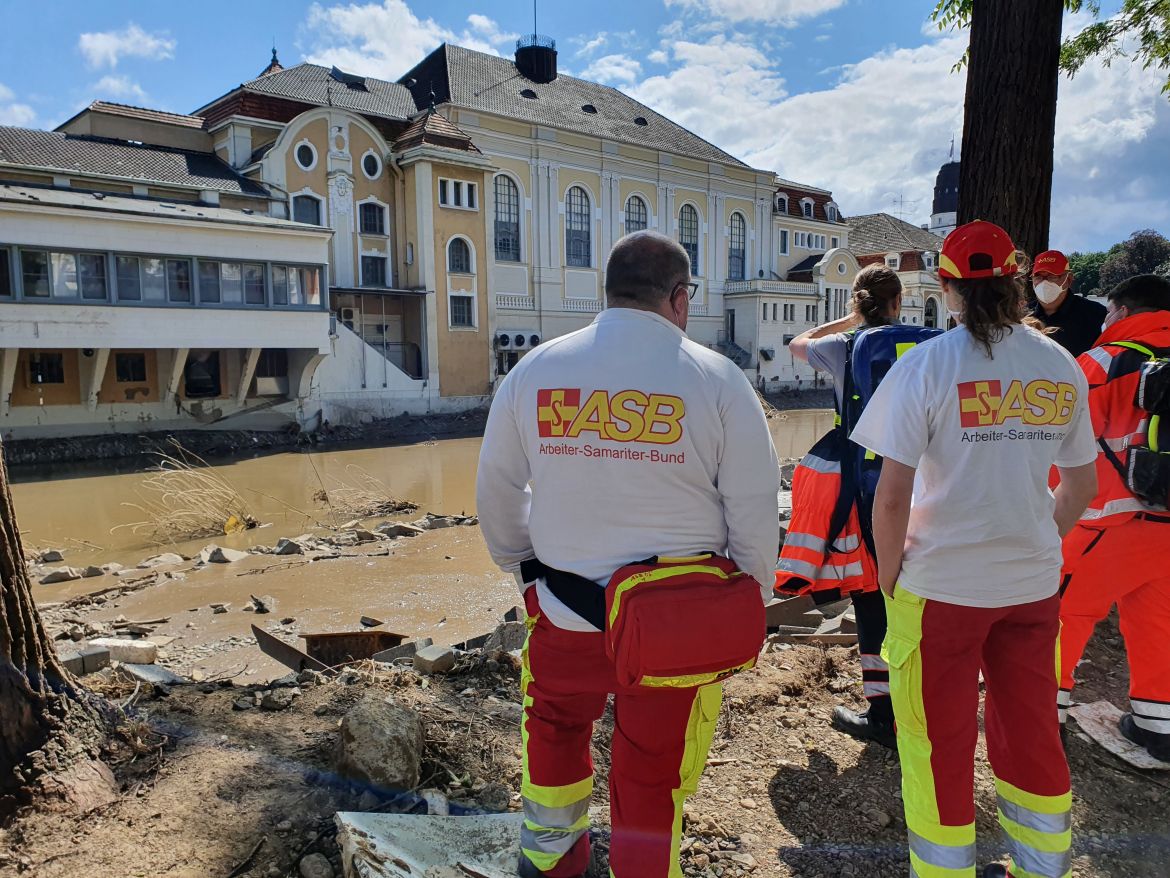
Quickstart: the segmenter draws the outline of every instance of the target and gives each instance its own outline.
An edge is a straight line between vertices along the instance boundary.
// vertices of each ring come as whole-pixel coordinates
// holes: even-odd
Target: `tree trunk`
[[[95,742],[103,724],[97,704],[83,692],[61,663],[36,609],[24,558],[3,456],[0,449],[0,818],[33,791],[32,785],[44,775],[68,769],[71,762],[96,753]],[[51,785],[69,799],[61,783]]]
[[[973,0],[972,18],[960,177],[958,219],[960,224],[979,219],[995,222],[1007,230],[1019,248],[1031,258],[1047,249],[1051,207],[1053,160],[1063,0]]]

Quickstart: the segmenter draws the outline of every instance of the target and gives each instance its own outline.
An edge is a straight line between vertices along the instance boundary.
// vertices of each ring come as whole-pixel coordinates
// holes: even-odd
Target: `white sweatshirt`
[[[581,575],[604,586],[618,567],[657,555],[684,556],[710,549],[728,555],[770,595],[778,548],[778,463],[761,405],[744,373],[727,358],[693,342],[666,318],[644,311],[616,307],[602,312],[590,327],[548,342],[525,356],[503,381],[491,408],[479,462],[477,490],[481,528],[493,558],[505,571],[517,572],[522,561],[535,557],[551,567]],[[589,632],[591,626],[554,598],[541,581],[538,585],[542,612],[558,627]]]

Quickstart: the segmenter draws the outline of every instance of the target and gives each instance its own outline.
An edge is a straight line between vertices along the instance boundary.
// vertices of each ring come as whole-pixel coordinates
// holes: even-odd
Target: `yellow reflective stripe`
[[[535,821],[526,818],[524,822],[525,827],[534,832],[559,833],[579,833],[589,828],[590,824],[590,818],[587,812],[582,817],[569,826],[559,826],[553,827],[543,826]]]
[[[896,359],[900,359],[904,354],[918,345],[918,342],[904,342],[896,344]]]
[[[996,779],[997,794],[1009,802],[1040,814],[1060,815],[1071,810],[1072,798],[1072,791],[1056,796],[1044,796],[1026,792],[1003,780]]]
[[[868,460],[875,460],[877,456],[876,453],[870,450],[866,450],[865,459]]]
[[[679,786],[671,792],[674,804],[674,819],[671,831],[670,859],[667,878],[684,878],[680,863],[679,850],[681,837],[683,808],[686,798],[696,792],[716,728],[722,700],[722,685],[715,683],[697,689],[685,732],[683,756],[679,771]]]
[[[563,854],[552,854],[539,851],[535,851],[522,847],[521,851],[533,864],[536,868],[542,872],[547,872],[552,871],[563,857]]]
[[[912,851],[910,853],[911,873],[914,878],[972,878],[974,865],[962,868],[950,868],[934,865],[924,861]]]
[[[672,677],[643,676],[638,681],[638,685],[654,688],[691,688],[717,682],[732,674],[751,669],[756,663],[756,659],[754,658],[739,666],[722,671],[691,675]]]
[[[933,844],[949,848],[963,848],[976,844],[976,833],[975,824],[970,824],[959,826],[942,825],[936,821],[928,823],[923,821],[907,807],[905,816],[907,821],[907,827],[909,831]]]
[[[842,425],[842,420],[840,415],[835,415],[834,420],[834,426],[838,426]]]
[[[590,798],[592,794],[594,779],[590,776],[575,783],[563,786],[541,786],[532,782],[525,768],[521,792],[523,797],[530,799],[542,806],[552,808],[566,807],[573,804]]]
[[[1072,834],[1070,829],[1057,833],[1048,833],[1035,829],[1029,828],[1007,818],[1001,810],[1000,815],[1000,823],[1005,832],[1013,841],[1043,853],[1058,854],[1067,852],[1071,847]]]
[[[726,573],[717,567],[696,564],[648,570],[631,576],[622,581],[616,588],[608,624],[612,626],[619,614],[621,597],[627,591],[643,583],[684,576],[690,574],[709,574],[725,580],[730,578],[730,574]]]
[[[1148,443],[1150,450],[1157,453],[1160,452],[1158,440],[1158,434],[1160,426],[1161,415],[1153,415],[1150,420],[1150,425],[1147,432]]]
[[[713,557],[709,552],[692,556],[680,556],[676,557],[658,556],[657,560],[660,563],[666,564],[670,563],[691,564],[711,559]]]
[[[1150,349],[1139,343],[1124,341],[1122,342],[1109,343],[1113,346],[1119,347],[1135,351],[1143,354],[1151,359],[1157,359],[1157,355]]]

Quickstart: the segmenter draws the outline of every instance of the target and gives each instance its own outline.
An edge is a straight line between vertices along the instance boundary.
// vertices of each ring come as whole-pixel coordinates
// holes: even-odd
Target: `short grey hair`
[[[674,239],[653,231],[645,230],[626,235],[615,244],[609,256],[606,269],[605,290],[608,303],[656,309],[667,300],[678,284],[689,282],[691,274],[690,261],[686,250]]]

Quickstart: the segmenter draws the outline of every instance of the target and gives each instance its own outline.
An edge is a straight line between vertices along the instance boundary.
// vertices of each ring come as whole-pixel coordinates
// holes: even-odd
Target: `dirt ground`
[[[127,725],[108,753],[124,791],[119,802],[82,818],[45,813],[27,813],[0,835],[0,876],[63,878],[296,876],[300,859],[312,851],[326,854],[341,875],[332,816],[338,810],[401,810],[403,800],[388,800],[336,776],[331,769],[340,717],[367,692],[377,688],[421,712],[427,732],[422,786],[442,789],[456,802],[489,810],[519,809],[519,664],[510,654],[470,654],[446,677],[423,677],[408,669],[348,671],[339,681],[302,683],[291,707],[281,712],[232,708],[268,684],[237,685],[230,680],[176,686],[166,693],[141,692],[127,711]],[[826,716],[834,703],[861,704],[854,649],[795,646],[764,655],[758,668],[728,682],[723,715],[699,793],[685,807],[684,868],[688,875],[732,877],[749,874],[808,878],[905,876],[907,868],[897,759],[878,745],[864,746],[830,729]],[[1074,784],[1074,877],[1151,878],[1168,875],[1170,776],[1134,772],[1076,733],[1069,744]],[[1124,652],[1112,621],[1097,632],[1077,695],[1084,701],[1106,696],[1122,706],[1126,685]],[[976,775],[981,861],[999,860],[1004,850],[996,825],[994,788],[981,748]],[[598,829],[593,875],[604,875],[607,786],[599,782],[593,810]],[[593,753],[601,775],[608,763],[609,715],[598,726]],[[112,699],[129,700],[132,689],[119,682],[106,689]]]

